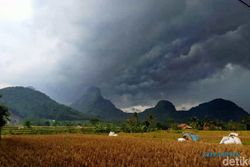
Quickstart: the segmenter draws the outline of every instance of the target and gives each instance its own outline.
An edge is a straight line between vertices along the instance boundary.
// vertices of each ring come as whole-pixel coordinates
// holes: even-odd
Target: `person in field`
[[[191,141],[195,141],[193,142],[199,141],[199,136],[192,133],[186,132],[182,134],[183,137],[182,138],[178,138],[177,140],[178,142]]]
[[[242,143],[239,137],[238,138],[239,134],[237,133],[231,133],[227,136],[224,136],[220,142],[219,144],[237,144],[242,145]]]

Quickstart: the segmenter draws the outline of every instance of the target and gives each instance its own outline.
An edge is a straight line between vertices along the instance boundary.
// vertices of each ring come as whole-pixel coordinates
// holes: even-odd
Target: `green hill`
[[[64,105],[58,103],[43,93],[38,91],[31,88],[19,87],[10,87],[8,88],[0,89],[0,93],[2,96],[1,100],[0,98],[0,103],[6,105],[10,110],[13,119],[21,119],[19,120],[28,119],[41,119],[64,120],[83,120],[87,119],[87,116],[71,108]]]
[[[158,102],[158,103],[155,107],[147,109],[143,112],[139,114],[139,118],[145,119],[151,115],[155,117],[158,121],[165,122],[168,118],[172,119],[176,122],[185,122],[189,120],[193,117],[195,117],[202,120],[206,118],[207,119],[225,121],[239,121],[243,118],[250,115],[246,112],[246,111],[234,103],[230,101],[222,99],[216,99],[209,102],[203,103],[195,107],[194,107],[187,111],[177,111],[174,105],[170,102],[166,100],[162,100]]]

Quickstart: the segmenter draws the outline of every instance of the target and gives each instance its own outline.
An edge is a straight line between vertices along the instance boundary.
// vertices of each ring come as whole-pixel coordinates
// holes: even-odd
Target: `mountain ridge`
[[[202,103],[188,110],[176,110],[173,104],[173,103],[170,102],[166,100],[162,100],[157,103],[154,107],[147,109],[140,113],[139,114],[142,119],[146,119],[148,116],[152,115],[156,117],[160,122],[166,121],[167,118],[170,118],[178,122],[183,122],[187,121],[191,118],[193,117],[197,117],[199,119],[204,119],[206,118],[214,120],[227,121],[233,120],[234,121],[238,121],[244,117],[250,115],[250,114],[233,102],[231,101],[220,98],[218,98],[208,102]]]
[[[115,106],[111,101],[103,97],[101,91],[98,87],[89,87],[78,100],[72,103],[71,107],[58,103],[45,94],[32,88],[22,87],[10,87],[8,88],[0,89],[0,94],[4,95],[0,100],[0,104],[4,104],[9,107],[14,119],[37,118],[42,118],[60,120],[75,120],[95,118],[105,121],[124,121],[133,115],[123,111]],[[187,122],[191,117],[196,117],[199,119],[203,119],[208,118],[212,120],[228,121],[230,120],[237,121],[241,120],[241,118],[250,115],[245,110],[232,101],[219,98],[202,103],[188,110],[177,110],[174,104],[167,100],[161,100],[153,107],[149,108],[138,114],[140,119],[146,120],[151,115],[155,117],[160,122],[166,122],[166,120],[170,118],[177,122]]]
[[[37,90],[32,89],[27,87],[22,87],[18,86],[16,87],[11,87],[0,89],[0,93],[2,96],[1,100],[0,98],[0,103],[6,105],[10,110],[14,117],[17,117],[23,119],[44,119],[65,120],[81,120],[88,119],[87,116],[69,107],[59,103],[52,99],[50,97],[43,93]]]

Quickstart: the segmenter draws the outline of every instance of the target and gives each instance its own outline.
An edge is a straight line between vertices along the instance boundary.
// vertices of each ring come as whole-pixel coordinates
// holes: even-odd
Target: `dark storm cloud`
[[[176,98],[175,95],[186,90],[192,82],[202,80],[210,77],[224,69],[228,63],[236,64],[248,68],[249,66],[249,34],[250,30],[249,25],[249,11],[243,8],[234,1],[212,1],[208,2],[202,1],[179,1],[179,4],[174,4],[182,10],[172,15],[164,12],[174,6],[160,4],[165,10],[161,11],[159,15],[155,15],[147,11],[143,16],[140,24],[132,24],[141,31],[137,33],[129,32],[128,43],[133,39],[133,45],[125,48],[129,50],[117,54],[117,57],[122,57],[121,55],[127,54],[121,62],[117,62],[113,65],[119,67],[110,73],[112,77],[102,86],[117,94],[121,95],[121,98],[116,96],[118,102],[130,101],[131,104],[137,104],[141,102],[153,99],[166,98]],[[120,32],[126,31],[126,27],[119,27]],[[146,14],[150,14],[152,19],[147,19]],[[137,41],[141,36],[144,40],[142,41]],[[157,8],[151,8],[151,10],[157,10]],[[113,46],[117,43],[108,44]],[[146,39],[151,36],[150,40]],[[186,96],[184,91],[183,96]],[[150,26],[143,26],[145,24]],[[116,38],[121,40],[122,38]]]
[[[134,105],[154,105],[158,99],[168,99],[178,104],[199,102],[205,99],[205,92],[199,93],[201,87],[209,87],[210,92],[222,97],[229,97],[225,94],[231,90],[221,88],[220,94],[216,94],[216,90],[210,89],[222,84],[221,77],[214,78],[214,76],[226,76],[228,80],[237,80],[234,75],[228,75],[227,67],[236,66],[246,73],[242,79],[247,81],[250,65],[249,53],[250,49],[250,13],[248,9],[236,0],[159,0],[155,1],[149,0],[138,1],[130,0],[125,1],[109,0],[105,1],[91,0],[77,0],[69,1],[65,0],[59,1],[48,0],[35,2],[35,15],[30,28],[35,45],[31,53],[38,60],[44,60],[42,64],[35,65],[31,68],[27,68],[26,75],[28,70],[33,72],[25,80],[21,80],[21,74],[13,83],[24,83],[35,86],[60,101],[69,103],[79,97],[86,87],[94,85],[101,87],[105,96],[111,99],[120,107],[126,107]],[[241,96],[238,92],[237,99],[244,104],[246,96]],[[32,39],[27,45],[27,50],[34,46]],[[47,67],[42,70],[34,67]],[[214,82],[206,83],[211,78]],[[233,88],[238,87],[234,83]],[[244,93],[243,89],[238,91]],[[11,79],[7,78],[5,82]]]
[[[211,77],[224,69],[228,63],[235,64],[249,69],[249,50],[250,46],[249,41],[250,24],[249,11],[236,1],[216,0],[208,1],[186,0],[176,1],[173,0],[167,1],[160,0],[156,2],[148,1],[139,2],[131,1],[111,1],[103,3],[98,7],[94,17],[86,22],[90,23],[92,35],[88,41],[83,40],[78,43],[80,52],[76,59],[71,60],[72,64],[76,64],[77,68],[73,68],[68,74],[68,78],[79,76],[76,81],[78,84],[75,88],[77,91],[91,85],[97,85],[101,87],[106,96],[113,100],[120,106],[124,106],[141,104],[152,104],[157,100],[163,98],[169,98],[178,102],[178,96],[185,96],[185,93],[180,93],[191,88],[189,88],[192,83],[198,81]],[[81,52],[86,53],[86,56],[81,54]],[[75,96],[74,92],[71,97]]]

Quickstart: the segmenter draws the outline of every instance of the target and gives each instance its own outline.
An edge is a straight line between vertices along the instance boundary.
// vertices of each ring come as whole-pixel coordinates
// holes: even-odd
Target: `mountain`
[[[147,109],[143,112],[139,114],[139,117],[143,119],[147,119],[150,116],[154,116],[158,121],[162,121],[162,122],[167,120],[167,118],[172,117],[172,114],[177,112],[175,106],[170,102],[166,100],[163,100],[159,101],[155,107]]]
[[[71,107],[85,114],[96,117],[102,120],[109,121],[116,121],[125,120],[131,114],[128,114],[115,107],[115,106],[112,102],[108,100],[103,97],[99,88],[95,87],[90,87],[84,92],[83,96],[71,105]]]
[[[126,113],[117,108],[112,102],[103,97],[99,88],[95,87],[91,87],[86,90],[81,98],[80,98],[69,107],[58,103],[43,93],[33,89],[34,88],[16,87],[10,87],[8,88],[0,89],[0,95],[3,95],[0,99],[0,104],[3,104],[9,107],[12,117],[13,122],[17,122],[26,119],[42,119],[65,120],[86,120],[94,117],[106,121],[123,121],[132,116],[132,114]],[[192,108],[187,111],[177,111],[174,105],[170,101],[162,100],[157,103],[155,107],[150,108],[139,114],[139,118],[143,120],[147,119],[151,115],[161,122],[166,122],[169,118],[177,122],[185,122],[189,120],[193,117],[196,117],[201,120],[207,118],[213,120],[228,121],[230,120],[237,121],[244,117],[249,116],[247,112],[236,104],[228,100],[220,99],[215,99]]]
[[[42,119],[65,120],[83,120],[88,118],[83,114],[71,108],[64,105],[60,104],[53,100],[49,97],[41,92],[38,91],[31,88],[19,87],[10,87],[8,88],[0,89],[0,93],[2,96],[2,98],[0,98],[0,103],[6,105],[10,110],[13,119]]]
[[[177,122],[182,122],[190,120],[190,118],[195,117],[199,119],[203,119],[207,118],[213,120],[230,121],[228,120],[238,121],[242,118],[250,115],[244,110],[240,107],[238,106],[234,103],[230,101],[222,99],[216,99],[209,102],[203,103],[195,107],[194,107],[187,111],[178,111],[176,110],[174,105],[170,102],[165,100],[161,100],[155,107],[147,109],[143,112],[139,114],[139,118],[145,119],[149,117],[151,115],[155,117],[158,121],[165,122],[168,120],[166,119],[172,119]]]
[[[206,117],[212,119],[219,119],[223,121],[235,120],[235,121],[239,120],[243,117],[249,116],[249,114],[243,109],[234,103],[228,100],[220,99],[216,99],[206,103],[203,103],[197,106],[190,109],[189,111],[191,115],[194,115],[198,117],[196,118],[202,118]]]

